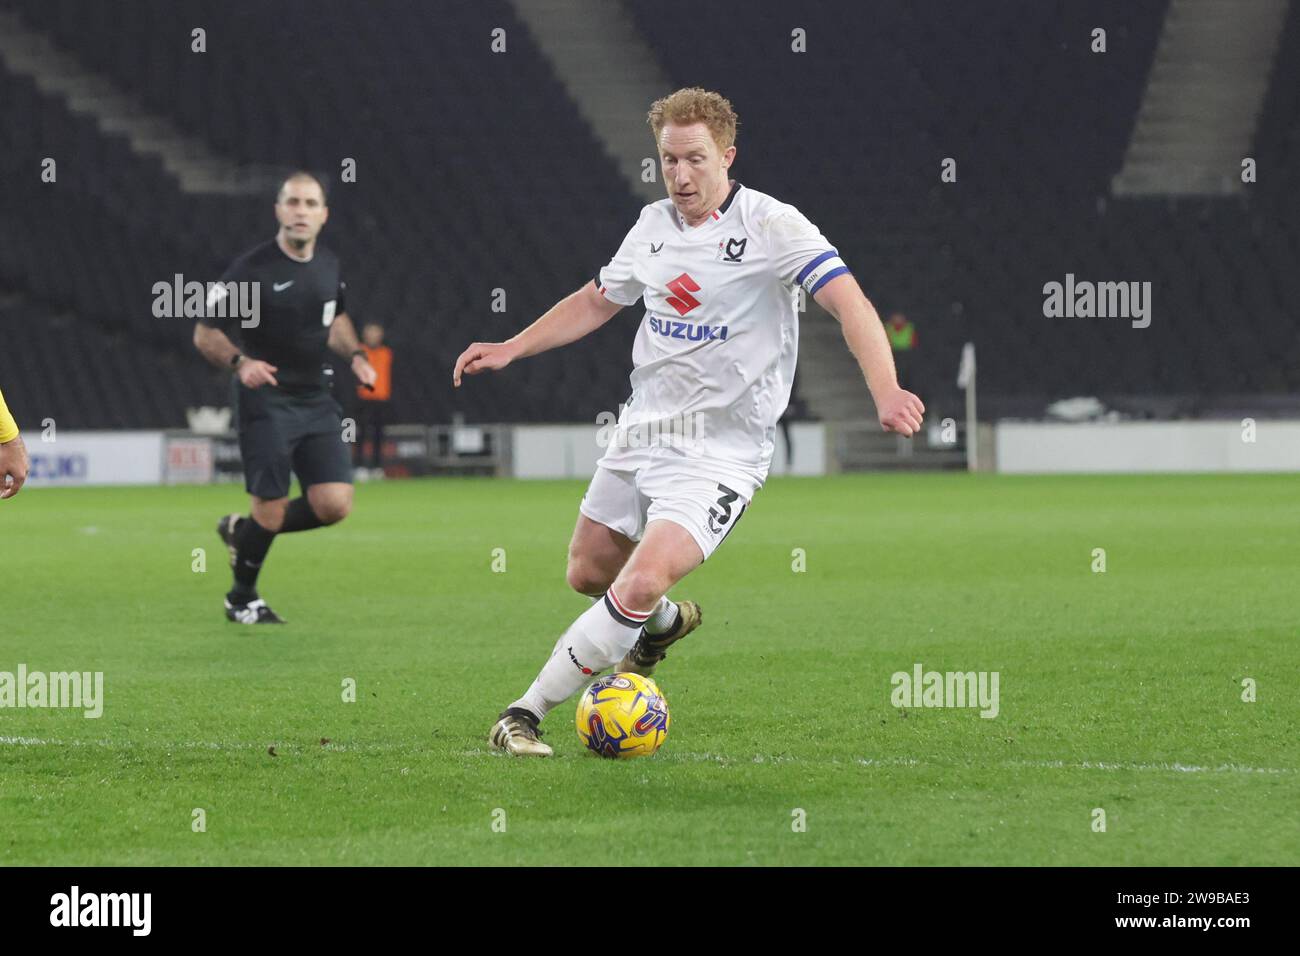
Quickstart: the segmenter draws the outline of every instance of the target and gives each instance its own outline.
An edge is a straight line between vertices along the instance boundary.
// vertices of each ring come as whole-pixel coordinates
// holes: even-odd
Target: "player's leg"
[[[566,580],[570,587],[579,593],[595,599],[604,595],[636,548],[636,542],[625,534],[595,520],[580,512],[569,546],[566,573]]]
[[[287,496],[280,496],[270,499],[254,496],[250,497],[250,514],[258,524],[273,534],[280,533],[283,529],[290,500]]]
[[[252,496],[249,517],[232,514],[220,520],[218,530],[230,553],[235,583],[227,597],[227,618],[244,623],[284,623],[257,594],[257,579],[271,545],[278,535],[334,524],[346,517],[352,507],[352,486],[343,483],[329,482],[309,486],[304,495],[291,500],[286,496],[269,499]]]
[[[314,527],[333,525],[343,520],[351,513],[354,494],[352,484],[340,482],[325,482],[308,485],[305,497],[315,522]]]
[[[281,533],[291,533],[310,530],[340,522],[350,514],[353,502],[351,449],[343,439],[342,412],[340,406],[326,393],[301,412],[301,433],[293,445],[291,457],[293,471],[305,493],[288,503]]]
[[[700,624],[699,606],[683,601],[680,607],[667,599],[666,591],[704,559],[705,554],[693,535],[671,521],[659,521],[642,536],[643,521],[656,506],[638,489],[634,475],[599,468],[580,507],[581,515],[571,544],[568,578],[571,587],[593,598],[593,606],[576,620],[557,641],[546,664],[526,693],[503,713],[489,738],[494,745],[518,755],[548,756],[552,750],[538,739],[538,724],[549,710],[581,688],[592,676],[625,658],[649,629],[656,639],[672,643]],[[644,653],[653,658],[648,670],[664,655],[654,648]],[[643,610],[636,602],[646,602]]]
[[[286,496],[263,498],[252,495],[249,516],[227,515],[218,523],[218,532],[229,551],[234,582],[226,598],[226,615],[229,620],[247,624],[284,622],[260,597],[257,590],[257,579],[271,545],[282,524],[289,500]]]
[[[327,482],[309,485],[303,494],[292,500],[286,497],[272,501],[254,500],[251,513],[255,520],[274,535],[303,531],[338,523],[350,514],[353,502],[353,487],[349,484],[338,482]],[[239,534],[245,519],[231,514],[226,520],[233,519],[235,536]]]
[[[705,556],[689,531],[673,520],[653,519],[648,522],[644,536],[606,594],[614,608],[630,621],[650,615],[660,600],[670,588],[702,563]]]
[[[566,580],[574,590],[595,600],[603,596],[628,560],[641,534],[649,501],[637,488],[634,474],[626,472],[616,472],[602,467],[598,469],[581,503],[579,516],[569,547]],[[688,630],[699,624],[698,608],[691,604],[684,612],[665,596],[661,600],[646,623],[647,632],[661,635],[679,626],[683,612],[690,623]]]
[[[233,584],[225,599],[226,619],[242,623],[282,623],[281,619],[261,599],[257,590],[257,579],[271,545],[285,518],[291,481],[291,452],[283,409],[277,397],[237,386],[236,395],[240,451],[245,475],[245,486],[251,500],[249,516],[227,515],[219,521],[217,529],[231,556]]]
[[[702,561],[708,559],[734,529],[749,504],[744,496],[723,485],[704,478],[682,477],[670,472],[653,475],[646,482],[648,490],[657,495],[647,510],[648,527],[669,522],[694,542]],[[667,648],[693,631],[703,621],[700,607],[692,602],[683,601],[670,624],[662,627],[647,626],[616,669],[650,676],[666,655]],[[622,596],[624,584],[617,581],[614,588]],[[638,594],[635,599],[644,600],[644,596]],[[660,598],[661,607],[668,599]]]
[[[291,500],[286,496],[270,499],[251,497],[250,516],[270,537],[280,534],[302,531],[337,523],[350,515],[353,501],[353,490],[350,484],[339,482],[325,482],[308,486],[304,494]],[[235,513],[222,518],[218,529],[231,554],[232,568],[236,563],[238,546],[248,519]]]
[[[276,535],[307,530],[338,522],[350,513],[352,502],[350,456],[342,438],[341,410],[328,394],[306,406],[269,392],[263,396],[246,389],[240,391],[240,439],[247,488],[253,498],[249,516],[228,515],[219,522],[218,531],[231,552],[235,583],[226,600],[227,618],[244,623],[283,623],[257,594],[256,580]],[[296,472],[305,494],[290,500],[291,472]]]
[[[645,624],[668,589],[704,560],[700,548],[686,530],[669,521],[653,521],[647,528],[644,536],[606,593],[574,621],[557,642],[552,654],[531,686],[504,714],[539,723],[552,708],[569,697],[597,674],[619,662],[637,642]]]
[[[634,474],[598,467],[580,506],[580,512],[570,544],[566,573],[567,582],[574,590],[591,598],[594,610],[603,610],[605,593],[631,555],[642,532],[645,509],[648,504],[637,492]],[[584,676],[581,665],[570,665],[565,640],[573,627],[557,640],[548,660],[526,694],[503,712],[489,734],[489,740],[495,746],[516,755],[549,756],[552,749],[539,740],[538,723],[549,708],[547,693],[562,694],[561,699],[578,688],[590,671]]]

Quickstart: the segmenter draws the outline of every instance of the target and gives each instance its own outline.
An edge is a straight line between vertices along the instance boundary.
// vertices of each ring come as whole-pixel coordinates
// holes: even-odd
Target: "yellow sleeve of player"
[[[0,444],[9,442],[18,436],[19,430],[15,421],[8,409],[3,397],[4,393],[0,392]]]

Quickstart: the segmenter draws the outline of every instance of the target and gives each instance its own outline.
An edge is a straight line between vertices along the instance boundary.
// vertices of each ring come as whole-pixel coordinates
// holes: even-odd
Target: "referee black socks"
[[[319,519],[313,510],[305,495],[290,501],[286,509],[284,521],[279,533],[287,533],[313,529],[323,526],[323,522]]]
[[[316,515],[305,496],[300,496],[287,504],[283,523],[279,532],[272,532],[263,527],[250,515],[241,519],[235,536],[236,556],[234,567],[234,586],[228,596],[232,603],[244,604],[257,597],[256,582],[263,563],[277,533],[289,533],[322,527],[323,523]]]
[[[234,587],[229,595],[233,603],[245,603],[256,596],[256,582],[263,562],[276,534],[264,528],[250,515],[239,523],[236,545],[236,558],[234,566]]]

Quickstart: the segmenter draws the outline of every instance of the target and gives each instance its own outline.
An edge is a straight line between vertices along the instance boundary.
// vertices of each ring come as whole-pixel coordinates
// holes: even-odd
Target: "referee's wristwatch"
[[[242,353],[236,353],[229,362],[232,369],[237,369],[246,356]]]

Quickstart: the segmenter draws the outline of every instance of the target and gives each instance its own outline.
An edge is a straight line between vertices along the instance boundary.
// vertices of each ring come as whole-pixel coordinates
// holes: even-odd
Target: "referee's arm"
[[[274,375],[278,368],[265,362],[244,356],[223,330],[198,322],[195,327],[193,339],[196,349],[212,364],[220,368],[232,369],[245,387],[254,388],[267,384],[278,385]]]
[[[0,392],[0,500],[10,498],[17,494],[27,479],[29,468],[28,455],[17,425],[4,400],[3,394]]]
[[[337,315],[330,327],[327,346],[337,354],[350,360],[353,373],[362,385],[373,390],[377,377],[377,372],[370,364],[358,338],[353,324],[348,314],[344,312]]]

